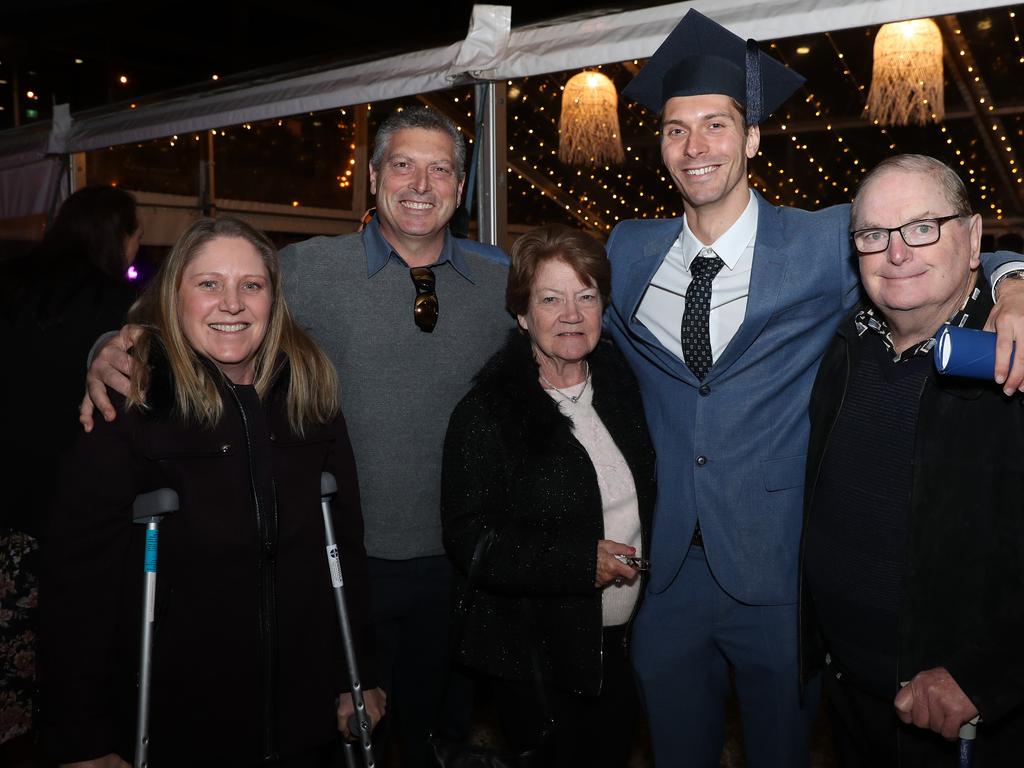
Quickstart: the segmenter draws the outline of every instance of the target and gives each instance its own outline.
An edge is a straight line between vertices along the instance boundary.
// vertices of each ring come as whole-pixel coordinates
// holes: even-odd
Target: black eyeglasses
[[[965,214],[954,214],[948,216],[915,220],[894,228],[870,228],[855,230],[851,234],[856,250],[861,254],[870,254],[882,252],[888,248],[891,234],[898,231],[906,244],[912,247],[931,245],[939,240],[943,223],[956,219],[962,218]]]
[[[429,267],[415,267],[410,269],[411,278],[415,286],[417,295],[414,300],[414,321],[420,330],[426,332],[432,332],[437,322],[439,311],[438,301],[435,290],[435,275]]]

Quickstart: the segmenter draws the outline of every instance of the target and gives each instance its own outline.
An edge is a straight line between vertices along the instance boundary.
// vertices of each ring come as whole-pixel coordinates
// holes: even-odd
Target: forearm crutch
[[[977,729],[977,725],[980,721],[980,717],[976,715],[973,719],[963,724],[959,730],[959,757],[958,768],[971,768],[973,760],[973,750]]]
[[[348,668],[355,711],[348,724],[350,732],[358,731],[363,752],[366,768],[373,768],[375,764],[370,736],[371,730],[370,718],[366,709],[357,665],[353,638],[343,588],[343,576],[339,553],[334,534],[333,517],[331,509],[331,500],[337,491],[337,484],[333,474],[324,471],[321,476],[321,504],[325,531],[326,551],[346,662]],[[351,745],[346,743],[346,759],[349,765],[355,764]]]
[[[132,507],[133,523],[146,525],[146,536],[144,566],[144,588],[141,633],[136,736],[134,764],[135,768],[146,768],[148,764],[147,756],[149,737],[149,717],[153,630],[156,589],[158,542],[158,527],[163,517],[178,510],[178,495],[173,489],[163,488],[136,497]]]

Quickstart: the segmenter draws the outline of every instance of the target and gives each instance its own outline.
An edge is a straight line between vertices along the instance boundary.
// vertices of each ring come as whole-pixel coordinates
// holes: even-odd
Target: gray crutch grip
[[[148,522],[150,518],[159,517],[177,511],[179,503],[177,492],[169,488],[162,488],[157,490],[137,496],[132,506],[133,522],[142,524]]]

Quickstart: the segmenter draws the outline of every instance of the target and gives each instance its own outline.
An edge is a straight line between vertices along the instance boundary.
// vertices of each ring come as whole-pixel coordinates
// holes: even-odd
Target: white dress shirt
[[[745,316],[758,220],[757,198],[751,193],[748,204],[741,215],[715,242],[707,245],[724,261],[724,266],[713,281],[709,321],[712,358],[717,360],[739,328]],[[682,231],[652,279],[635,315],[654,335],[664,347],[682,359],[681,325],[685,302],[685,292],[691,281],[690,265],[705,246],[691,231],[684,215]]]

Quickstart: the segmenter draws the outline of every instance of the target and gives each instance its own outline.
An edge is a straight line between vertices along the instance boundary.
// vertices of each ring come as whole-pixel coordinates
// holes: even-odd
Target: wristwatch
[[[995,282],[992,287],[993,295],[1002,281],[1007,279],[1014,280],[1024,280],[1024,269],[1016,269],[1007,272],[1000,276]]]

